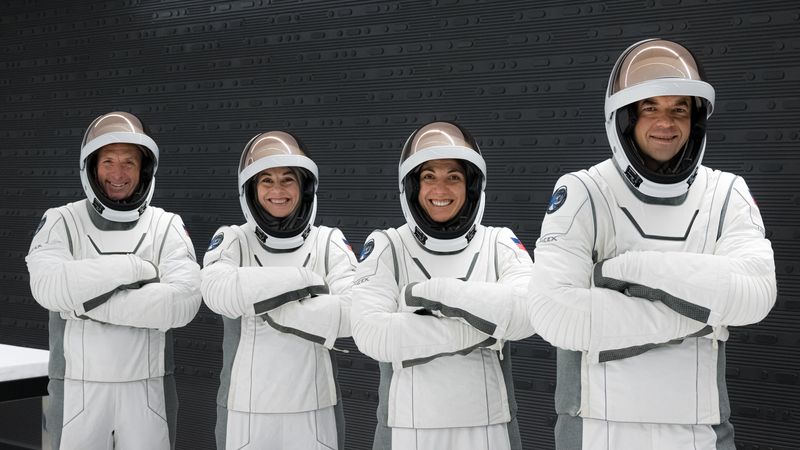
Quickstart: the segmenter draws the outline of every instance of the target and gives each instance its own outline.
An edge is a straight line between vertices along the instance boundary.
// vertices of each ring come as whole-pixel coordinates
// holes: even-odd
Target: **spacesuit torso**
[[[577,398],[561,398],[557,403],[560,413],[579,413],[583,417],[615,421],[682,424],[717,424],[728,418],[729,414],[724,368],[724,342],[728,336],[727,328],[722,326],[701,337],[690,337],[645,351],[641,348],[630,348],[625,351],[601,353],[600,360],[611,359],[602,364],[581,364],[581,371],[562,370],[559,385],[581,385],[580,394]],[[722,215],[735,178],[731,175],[702,167],[684,201],[679,205],[648,204],[638,199],[620,176],[610,159],[589,170],[587,186],[595,206],[597,225],[596,261],[601,261],[632,251],[680,252],[713,254],[722,223]],[[569,359],[582,357],[580,352],[562,353],[559,364],[574,364]]]
[[[157,377],[173,373],[172,343],[168,329],[187,324],[199,309],[200,297],[197,288],[199,269],[194,260],[194,251],[179,217],[152,206],[146,209],[139,220],[128,229],[100,229],[93,221],[86,201],[81,201],[46,211],[42,227],[34,238],[28,260],[33,278],[45,277],[34,290],[37,300],[52,311],[50,320],[51,378],[107,382],[122,382]],[[124,259],[128,255],[136,255],[136,264],[150,264],[158,268],[160,283],[139,279]],[[82,265],[67,267],[72,260],[98,262],[94,266]],[[138,298],[148,296],[153,305],[149,308]],[[105,255],[119,255],[112,261],[97,259]],[[99,224],[109,223],[95,218]]]
[[[287,413],[316,410],[337,404],[337,389],[330,351],[337,336],[349,336],[349,322],[347,302],[341,296],[350,286],[355,259],[340,230],[326,227],[312,227],[302,246],[292,251],[270,252],[261,245],[255,234],[244,226],[221,227],[204,259],[203,279],[205,300],[211,309],[222,314],[225,323],[224,358],[217,404],[231,410],[258,413]],[[280,316],[279,310],[298,307],[296,300],[310,294],[327,294],[317,297],[323,305],[300,315]],[[300,270],[316,273],[322,286],[304,277]],[[240,296],[247,297],[249,309],[239,308]],[[247,268],[275,267],[270,271],[248,271]],[[310,306],[310,298],[299,302]]]
[[[725,382],[724,342],[728,337],[727,326],[752,323],[764,317],[774,303],[774,268],[770,243],[765,239],[762,220],[742,178],[701,166],[685,196],[667,201],[643,201],[626,183],[610,159],[587,170],[560,177],[537,243],[536,263],[531,286],[537,299],[531,313],[537,332],[559,348],[556,409],[560,416],[555,438],[559,448],[613,448],[621,444],[617,437],[633,436],[630,428],[611,429],[598,423],[648,424],[679,427],[643,432],[640,442],[652,440],[653,449],[670,442],[678,447],[691,444],[699,448],[733,448],[729,420],[730,410]],[[603,422],[583,423],[583,447],[572,441],[582,433],[573,420],[590,419]],[[611,436],[601,439],[594,432]]]
[[[459,279],[466,281],[461,288],[468,290],[471,282],[482,287],[477,290],[501,286],[527,285],[531,259],[509,229],[477,226],[476,233],[466,248],[456,253],[438,254],[423,250],[407,225],[401,227],[372,233],[365,244],[353,295],[360,308],[353,314],[354,334],[360,349],[380,362],[381,376],[378,414],[379,422],[374,448],[391,448],[389,428],[422,429],[445,429],[488,426],[513,422],[516,413],[508,345],[503,347],[492,338],[491,314],[482,314],[488,319],[465,320],[459,314],[471,315],[460,305],[455,310],[437,309],[443,304],[456,304],[457,300],[443,292],[430,297],[439,317],[426,317],[407,305],[412,285],[429,280]],[[503,299],[476,298],[482,295],[478,294],[468,303],[488,307],[501,304]],[[516,449],[519,443],[518,431],[514,425],[502,439]],[[490,296],[501,291],[480,291]]]
[[[403,361],[403,367],[393,372],[388,398],[388,426],[408,428],[441,428],[491,425],[510,421],[509,396],[503,372],[503,362],[508,363],[508,359],[501,361],[498,352],[487,348],[473,348],[442,357],[423,358]],[[398,276],[397,285],[401,287],[413,282],[421,282],[433,277],[450,277],[473,281],[496,282],[498,278],[495,261],[496,251],[495,247],[500,229],[491,227],[481,227],[473,240],[467,248],[460,252],[448,255],[436,255],[423,250],[416,242],[408,227],[387,230],[387,236],[393,236],[398,264]]]

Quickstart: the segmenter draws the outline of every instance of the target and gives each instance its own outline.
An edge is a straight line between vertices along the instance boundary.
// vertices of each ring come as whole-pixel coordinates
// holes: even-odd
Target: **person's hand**
[[[139,282],[151,282],[158,279],[159,275],[157,266],[153,263],[147,260],[141,258],[135,255],[130,255],[136,258],[135,260],[137,264],[139,271],[137,278]]]

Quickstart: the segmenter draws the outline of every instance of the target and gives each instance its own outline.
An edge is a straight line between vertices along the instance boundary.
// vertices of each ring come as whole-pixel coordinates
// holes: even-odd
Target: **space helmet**
[[[656,202],[684,197],[701,164],[706,144],[706,122],[713,110],[715,95],[713,87],[706,81],[702,68],[690,51],[679,44],[663,39],[647,39],[630,46],[618,59],[610,76],[605,99],[605,116],[606,130],[615,165],[634,192],[642,199]],[[657,170],[648,167],[635,140],[634,131],[637,119],[637,102],[657,96],[688,96],[692,98],[690,132],[687,142],[677,155]]]
[[[291,134],[283,131],[273,131],[259,134],[252,138],[245,147],[241,155],[238,172],[238,187],[241,208],[249,225],[253,230],[258,238],[266,247],[276,250],[288,250],[300,247],[304,242],[310,231],[316,216],[317,206],[318,169],[315,163],[308,157],[300,141]],[[277,167],[288,167],[297,173],[300,186],[300,198],[297,206],[292,213],[283,218],[272,216],[260,204],[257,197],[257,175],[264,170]]]
[[[476,141],[469,132],[459,125],[451,122],[437,121],[421,126],[411,134],[404,145],[400,158],[398,175],[401,205],[406,222],[421,246],[430,251],[438,253],[450,253],[462,250],[468,245],[482,219],[485,205],[486,165]],[[466,178],[466,198],[463,207],[453,218],[443,223],[433,221],[423,209],[418,200],[420,189],[420,169],[425,162],[437,159],[456,159],[462,164]]]
[[[114,222],[134,222],[142,215],[150,202],[154,191],[155,181],[154,177],[158,166],[159,150],[153,139],[149,136],[140,120],[129,112],[111,112],[100,116],[93,121],[84,134],[80,155],[80,176],[83,189],[91,206],[101,217]],[[143,154],[139,183],[130,197],[120,200],[113,200],[107,196],[97,176],[97,158],[102,148],[108,145],[118,143],[132,144],[139,148]]]

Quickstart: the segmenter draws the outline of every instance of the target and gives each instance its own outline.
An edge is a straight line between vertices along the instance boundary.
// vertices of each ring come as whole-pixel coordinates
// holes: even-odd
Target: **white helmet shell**
[[[640,198],[657,202],[680,198],[686,194],[702,161],[706,144],[705,121],[712,114],[715,98],[715,92],[712,86],[704,80],[702,70],[693,56],[685,47],[670,41],[658,39],[647,39],[632,45],[619,57],[610,76],[605,101],[605,124],[614,162],[623,177]],[[694,98],[692,112],[692,128],[689,139],[679,158],[673,171],[668,174],[661,174],[648,169],[642,161],[638,148],[632,138],[625,135],[625,128],[633,124],[622,111],[642,100],[660,96],[689,96]]]
[[[290,250],[302,246],[315,220],[317,209],[318,168],[314,161],[308,157],[297,139],[289,133],[281,131],[272,131],[256,135],[248,142],[240,159],[238,178],[238,186],[240,205],[248,224],[261,242],[269,248],[279,250]],[[253,180],[262,171],[278,167],[301,168],[309,179],[301,179],[301,199],[295,211],[286,218],[276,218],[268,214],[257,201]]]
[[[435,253],[451,253],[460,251],[467,247],[482,219],[485,205],[486,165],[476,142],[468,132],[458,125],[448,122],[433,122],[416,129],[405,143],[399,164],[398,179],[402,211],[409,227],[422,247]],[[439,159],[454,159],[464,161],[467,168],[467,199],[464,206],[453,220],[454,224],[444,225],[434,223],[421,208],[418,203],[419,182],[418,168],[425,162]]]
[[[155,184],[155,176],[159,159],[159,149],[153,139],[146,133],[140,120],[129,112],[111,112],[96,118],[86,130],[81,146],[80,161],[80,176],[83,189],[90,204],[101,217],[114,222],[133,222],[139,219],[151,201]],[[142,165],[139,184],[130,198],[120,201],[112,200],[106,196],[97,179],[95,158],[102,147],[117,143],[135,144],[143,153]]]

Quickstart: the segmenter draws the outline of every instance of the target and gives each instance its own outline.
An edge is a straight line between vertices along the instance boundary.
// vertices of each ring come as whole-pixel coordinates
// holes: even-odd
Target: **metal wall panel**
[[[657,36],[679,40],[697,53],[717,91],[717,107],[711,121],[706,165],[744,175],[760,206],[776,255],[780,298],[770,316],[759,325],[734,329],[728,356],[728,377],[738,449],[794,449],[800,447],[800,330],[800,183],[800,10],[794,1],[649,0],[635,1],[497,1],[481,0],[359,1],[245,0],[225,2],[162,0],[114,0],[87,2],[9,0],[0,11],[0,235],[0,342],[47,348],[47,314],[31,299],[24,259],[33,231],[45,209],[82,198],[78,172],[79,145],[85,128],[96,115],[113,110],[132,111],[148,123],[163,153],[153,204],[182,215],[192,235],[199,259],[217,226],[242,222],[235,185],[238,154],[251,136],[272,129],[292,130],[306,142],[321,171],[318,223],[342,228],[357,249],[371,230],[402,223],[396,187],[396,166],[402,144],[413,128],[434,118],[460,121],[478,137],[489,168],[485,224],[510,226],[532,250],[551,189],[560,174],[587,167],[609,156],[602,115],[604,90],[612,64],[623,49],[641,38]],[[221,360],[221,321],[205,307],[190,325],[175,332],[180,408],[178,447],[186,450],[213,447],[214,400]],[[537,337],[514,344],[514,370],[525,449],[553,449],[555,353]],[[347,421],[347,449],[369,449],[375,420],[377,365],[359,353],[349,339],[344,345],[351,353],[339,355]]]

